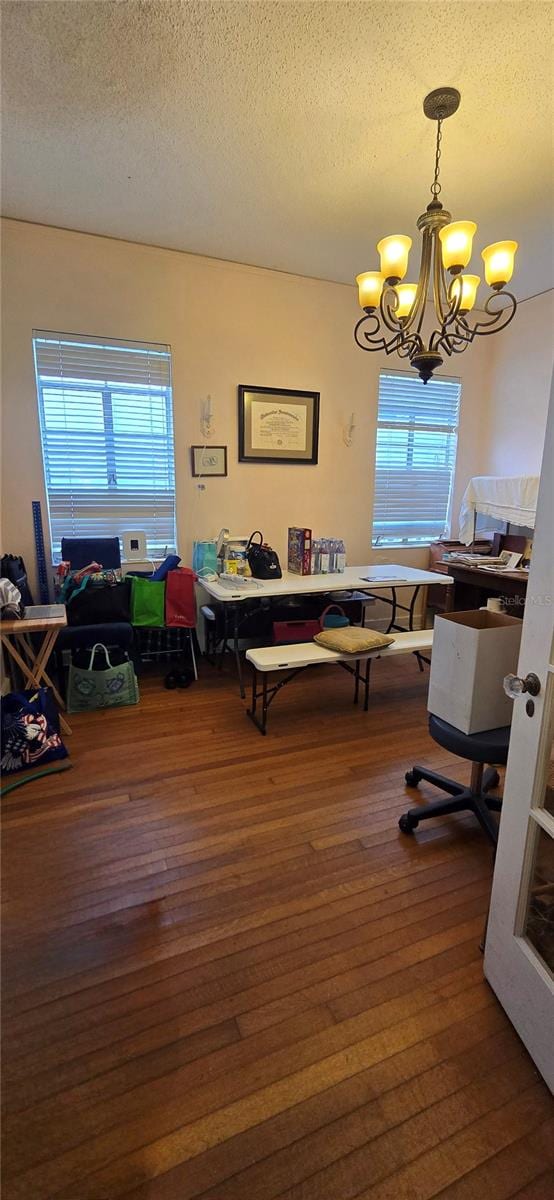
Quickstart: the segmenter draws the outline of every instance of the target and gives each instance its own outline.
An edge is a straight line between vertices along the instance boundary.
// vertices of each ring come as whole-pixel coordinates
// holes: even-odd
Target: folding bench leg
[[[268,703],[267,671],[262,673],[262,688],[261,693],[258,689],[258,673],[255,667],[252,671],[252,695],[251,706],[247,711],[247,715],[253,722],[262,734],[266,735]],[[261,721],[257,713],[257,702],[261,697],[261,708],[262,712]]]
[[[369,656],[366,660],[364,683],[364,711],[367,712],[369,705],[369,687],[370,683],[371,659]]]

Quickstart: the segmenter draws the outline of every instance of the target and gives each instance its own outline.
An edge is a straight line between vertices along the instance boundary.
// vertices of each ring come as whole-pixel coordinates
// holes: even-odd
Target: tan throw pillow
[[[343,628],[325,629],[313,637],[316,643],[336,652],[355,653],[385,647],[393,643],[395,639],[391,636],[369,628],[364,628],[357,626],[348,626]]]

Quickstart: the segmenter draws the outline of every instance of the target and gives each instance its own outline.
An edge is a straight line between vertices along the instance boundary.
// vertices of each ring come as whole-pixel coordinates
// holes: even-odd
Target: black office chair
[[[488,795],[490,790],[498,785],[499,775],[494,767],[485,768],[485,764],[505,764],[507,760],[510,732],[509,726],[470,735],[466,735],[434,715],[429,716],[429,733],[438,744],[453,753],[472,762],[471,782],[468,787],[429,769],[415,764],[405,775],[407,785],[416,787],[420,781],[424,780],[443,790],[450,797],[413,808],[399,818],[399,827],[403,833],[413,833],[421,820],[463,811],[472,811],[491,841],[496,845],[499,827],[490,812],[501,812],[502,798]]]
[[[113,648],[127,650],[137,672],[140,664],[133,628],[130,622],[118,620],[100,621],[93,624],[69,625],[60,631],[55,647],[56,669],[61,694],[65,697],[65,675],[63,659],[63,651],[90,649],[97,641],[105,644],[109,650]],[[61,542],[62,560],[70,562],[72,570],[79,570],[96,560],[106,569],[119,569],[121,565],[120,544],[118,537],[95,538],[64,537]]]

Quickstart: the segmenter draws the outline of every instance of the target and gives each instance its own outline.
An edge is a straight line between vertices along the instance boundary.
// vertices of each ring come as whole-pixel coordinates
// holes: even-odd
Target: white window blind
[[[458,379],[434,377],[425,385],[415,376],[402,373],[382,372],[380,376],[372,541],[373,546],[424,545],[449,533],[451,492],[455,465],[461,384]]]
[[[145,530],[149,556],[154,559],[175,548],[175,479],[170,348],[165,345],[125,342],[36,331],[33,338],[44,468],[54,561],[60,560],[62,536],[120,536],[124,530]]]

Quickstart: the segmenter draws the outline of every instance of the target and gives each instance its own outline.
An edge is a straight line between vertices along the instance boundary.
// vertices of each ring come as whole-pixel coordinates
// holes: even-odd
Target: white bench
[[[360,682],[364,685],[364,710],[368,711],[371,660],[378,658],[383,658],[412,653],[417,656],[420,667],[426,651],[432,650],[433,630],[395,632],[394,641],[390,645],[356,654],[333,651],[312,642],[248,649],[246,659],[252,664],[252,702],[248,714],[262,734],[266,733],[268,708],[278,691],[304,669],[318,665],[337,664],[354,676],[354,703],[358,703]],[[288,676],[268,686],[268,677],[271,673],[288,671]],[[261,719],[258,715],[258,701],[260,701]],[[362,676],[361,663],[365,663],[365,671]],[[259,688],[258,672],[263,679]]]

